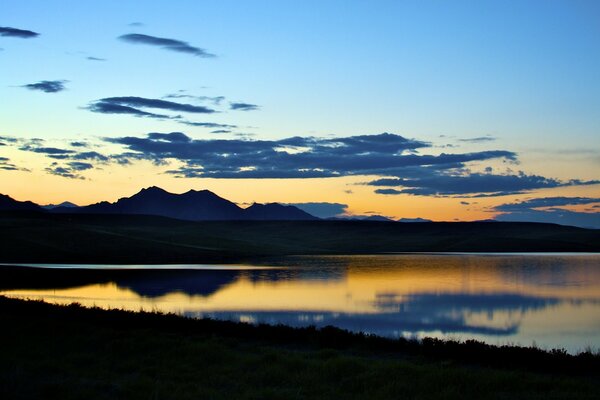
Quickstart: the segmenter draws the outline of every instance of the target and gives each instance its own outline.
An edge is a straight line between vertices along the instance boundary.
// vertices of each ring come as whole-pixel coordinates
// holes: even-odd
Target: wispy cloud
[[[185,98],[203,102],[206,101],[210,102],[215,105],[219,105],[225,100],[225,96],[198,96],[186,94],[178,93],[173,94],[169,94],[163,97],[163,99],[178,99]]]
[[[559,207],[600,203],[600,198],[580,197],[544,197],[542,198],[535,198],[513,203],[507,203],[496,206],[492,209],[495,211],[504,212],[515,212],[530,211],[537,208]]]
[[[134,96],[124,96],[120,97],[115,97],[103,98],[94,102],[93,105],[100,105],[102,108],[104,105],[121,106],[130,107],[135,109],[144,108],[158,109],[178,112],[212,114],[216,112],[215,110],[204,106],[200,106],[157,99],[146,98]]]
[[[66,90],[65,83],[69,81],[63,80],[57,80],[51,81],[46,80],[38,82],[24,85],[22,87],[32,90],[42,91],[48,93],[55,93],[60,92]]]
[[[92,56],[89,56],[85,58],[90,61],[106,61],[106,59],[105,58],[101,58]]]
[[[496,140],[498,139],[492,136],[482,136],[480,137],[468,138],[462,139],[458,139],[458,141],[463,142],[476,143],[480,143],[491,142]]]
[[[230,108],[231,110],[244,111],[251,111],[258,110],[260,107],[257,105],[246,103],[237,102],[233,102],[231,103],[230,104]]]
[[[133,44],[141,44],[155,46],[167,50],[178,52],[185,53],[204,58],[210,58],[217,57],[213,54],[209,53],[204,49],[192,46],[187,42],[175,39],[163,38],[142,34],[134,33],[119,36],[118,39]]]
[[[407,178],[384,178],[371,181],[367,185],[386,187],[386,189],[377,189],[375,193],[387,195],[396,195],[403,194],[427,196],[476,197],[505,196],[504,195],[524,193],[535,189],[552,188],[566,186],[587,185],[596,183],[599,181],[586,181],[570,180],[566,181],[535,175],[529,175],[524,173],[499,175],[500,174],[487,174],[464,172],[458,174],[456,170],[437,170],[429,168],[424,168],[419,171],[406,171]],[[402,189],[395,189],[395,187],[402,187]]]
[[[40,35],[39,33],[28,30],[19,29],[10,27],[0,27],[0,36],[7,37],[23,38],[24,39],[34,38]]]

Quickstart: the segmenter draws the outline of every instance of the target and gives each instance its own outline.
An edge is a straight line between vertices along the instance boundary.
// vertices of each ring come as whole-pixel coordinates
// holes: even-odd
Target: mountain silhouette
[[[0,194],[0,210],[5,211],[39,211],[42,209],[38,205],[30,201],[25,201],[23,202],[15,200],[7,195]]]
[[[234,203],[219,196],[208,190],[195,191],[191,190],[182,194],[176,194],[168,192],[161,188],[153,186],[144,189],[130,197],[124,197],[113,203],[105,201],[91,205],[77,208],[67,207],[57,207],[51,212],[62,213],[115,214],[134,214],[155,215],[185,220],[197,221],[214,220],[309,220],[317,218],[292,206],[283,206],[276,203],[264,205],[256,204],[244,210]]]
[[[244,219],[253,220],[315,220],[320,219],[294,206],[288,205],[282,205],[278,203],[261,204],[255,203],[244,210]]]
[[[48,210],[54,209],[60,207],[71,208],[75,208],[80,206],[68,201],[65,201],[59,204],[49,204],[41,206],[41,208]]]

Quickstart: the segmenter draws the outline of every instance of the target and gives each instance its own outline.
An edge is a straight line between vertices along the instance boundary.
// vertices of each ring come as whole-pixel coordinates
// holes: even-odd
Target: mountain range
[[[113,203],[105,201],[90,205],[78,207],[68,201],[57,205],[40,206],[31,202],[19,202],[5,195],[0,195],[0,210],[13,211],[43,211],[51,213],[88,214],[134,214],[153,215],[192,221],[217,220],[317,220],[318,218],[294,206],[275,203],[261,204],[255,203],[246,208],[241,208],[236,204],[215,194],[208,190],[190,190],[182,194],[176,194],[168,192],[158,187],[153,186],[142,190],[130,197],[124,197]]]

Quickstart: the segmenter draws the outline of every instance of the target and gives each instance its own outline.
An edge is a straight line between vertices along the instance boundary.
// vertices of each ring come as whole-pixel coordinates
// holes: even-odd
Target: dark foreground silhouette
[[[130,263],[137,264],[171,263],[241,262],[258,257],[307,254],[367,254],[393,252],[575,252],[600,251],[600,231],[551,224],[494,222],[436,223],[407,223],[368,221],[186,221],[162,217],[141,215],[53,214],[23,211],[0,212],[0,262]]]
[[[335,399],[344,398],[508,398],[512,399],[529,398],[594,398],[600,389],[600,356],[588,353],[571,356],[560,350],[548,352],[536,348],[496,347],[476,342],[462,343],[429,339],[420,342],[403,339],[396,340],[351,333],[335,328],[292,328],[281,326],[250,325],[224,321],[187,319],[179,316],[83,308],[77,305],[56,306],[40,302],[16,300],[0,297],[0,360],[0,398],[43,398],[132,399],[163,398],[173,399],[212,398],[283,398],[290,399],[313,398]]]

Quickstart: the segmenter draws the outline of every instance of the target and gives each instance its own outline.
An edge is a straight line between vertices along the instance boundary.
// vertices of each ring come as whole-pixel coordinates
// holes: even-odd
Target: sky
[[[600,3],[596,1],[245,1],[111,1],[95,2],[2,0],[0,12],[0,193],[42,204],[70,201],[81,205],[133,195],[142,188],[155,185],[175,193],[206,188],[241,205],[262,202],[299,204],[322,216],[346,215],[443,220],[534,220],[600,227]]]

